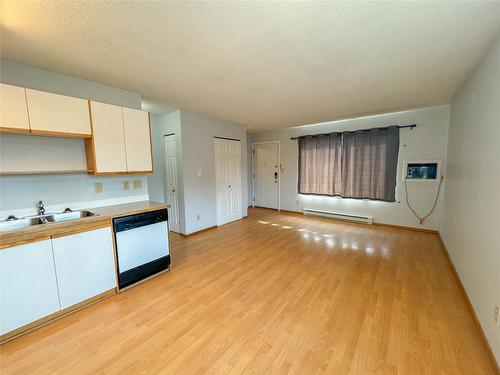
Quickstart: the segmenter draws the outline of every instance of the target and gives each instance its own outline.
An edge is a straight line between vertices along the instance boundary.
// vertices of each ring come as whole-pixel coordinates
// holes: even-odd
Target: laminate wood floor
[[[482,341],[436,235],[382,227],[343,223],[320,218],[305,217],[262,209],[251,209],[248,218],[186,239],[176,235],[172,236],[173,269],[132,289],[91,306],[2,346],[1,351],[2,374],[54,373],[59,374],[125,374],[154,373],[177,374],[317,374],[497,374],[496,369]]]

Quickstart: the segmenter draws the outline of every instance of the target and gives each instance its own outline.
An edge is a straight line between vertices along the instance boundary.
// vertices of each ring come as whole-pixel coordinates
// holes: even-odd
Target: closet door
[[[214,139],[215,153],[216,191],[217,226],[222,225],[242,218],[241,203],[242,196],[241,185],[241,146],[240,141],[220,139]]]
[[[27,101],[31,132],[35,134],[40,134],[57,135],[71,137],[91,137],[91,129],[88,105],[88,101],[84,99],[29,89],[26,89],[26,99]]]
[[[14,133],[16,130],[29,132],[29,125],[28,116],[25,93],[25,89],[21,87],[13,86],[1,83],[0,86],[0,128],[5,131],[12,130]]]
[[[127,166],[125,148],[125,142],[123,124],[122,107],[108,104],[91,101],[90,103],[93,135],[93,150],[87,149],[87,155],[93,151],[94,166],[96,174],[117,173],[122,173],[127,171]]]
[[[125,139],[125,146],[128,172],[152,172],[151,136],[150,131],[149,116],[148,112],[130,108],[123,107],[123,123]]]

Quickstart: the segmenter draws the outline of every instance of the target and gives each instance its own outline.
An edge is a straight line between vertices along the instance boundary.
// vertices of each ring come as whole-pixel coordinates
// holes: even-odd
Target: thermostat
[[[437,160],[423,160],[419,161],[405,161],[403,179],[409,181],[425,181],[432,182],[439,181],[440,177],[441,161]]]

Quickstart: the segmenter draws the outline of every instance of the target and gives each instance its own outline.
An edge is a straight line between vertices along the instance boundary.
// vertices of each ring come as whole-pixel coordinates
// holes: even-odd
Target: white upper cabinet
[[[148,112],[130,108],[123,107],[123,121],[124,129],[127,166],[129,172],[148,172],[152,171],[152,164],[151,143],[149,117]]]
[[[125,140],[123,126],[123,122],[122,107],[108,104],[90,101],[93,136],[93,156],[95,167],[94,173],[114,173],[127,172],[127,166],[125,148]]]
[[[37,133],[60,134],[64,136],[74,136],[79,137],[91,136],[91,129],[88,105],[88,100],[30,89],[26,89],[26,97],[31,129],[32,133]]]
[[[28,116],[25,93],[25,89],[21,87],[13,86],[1,83],[0,86],[0,127],[8,129],[17,129],[29,131],[29,123]]]

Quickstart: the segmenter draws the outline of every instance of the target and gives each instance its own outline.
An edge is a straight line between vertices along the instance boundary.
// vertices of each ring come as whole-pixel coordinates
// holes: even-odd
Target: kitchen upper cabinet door
[[[32,133],[38,133],[42,134],[47,133],[58,133],[64,136],[68,136],[83,137],[91,135],[91,129],[88,105],[88,101],[84,99],[40,91],[30,89],[26,89],[26,96],[31,129]]]
[[[0,329],[2,335],[60,310],[55,270],[51,243],[50,239],[43,241],[17,246],[0,251],[0,310]]]
[[[95,173],[108,173],[127,172],[127,167],[123,122],[122,107],[108,104],[90,101],[93,135]]]
[[[149,120],[149,112],[123,107],[123,120],[124,128],[128,172],[152,172],[151,140]]]
[[[1,83],[0,86],[0,128],[25,130],[27,133],[29,130],[29,123],[28,116],[25,93],[25,89],[21,87],[13,86]]]
[[[66,308],[110,290],[116,287],[116,271],[111,229],[110,227],[95,230],[57,238],[53,238],[52,243],[58,283],[61,308]]]

